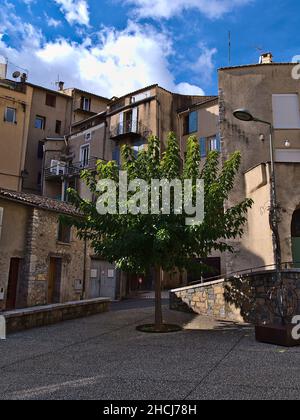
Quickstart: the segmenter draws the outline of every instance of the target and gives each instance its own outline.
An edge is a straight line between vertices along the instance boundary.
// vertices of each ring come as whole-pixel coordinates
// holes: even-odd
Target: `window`
[[[58,120],[56,122],[55,133],[57,134],[61,134],[61,132],[62,122]]]
[[[38,148],[37,155],[38,159],[43,159],[44,153],[44,143],[41,141],[40,140],[38,144]]]
[[[300,117],[299,102],[299,98],[297,94],[272,94],[273,115],[274,129],[300,129]]]
[[[201,158],[205,158],[207,155],[207,139],[205,137],[201,137],[203,138],[200,138],[200,148]]]
[[[209,140],[209,151],[216,151],[220,152],[221,151],[221,147],[220,136],[218,135],[214,137],[211,137]]]
[[[139,140],[135,142],[134,141],[133,147],[134,155],[137,159],[137,157],[140,151],[144,150],[144,148],[145,144],[143,139],[141,139]]]
[[[7,107],[5,111],[4,120],[6,122],[15,124],[17,123],[16,114],[16,109],[14,108]]]
[[[82,146],[80,150],[80,158],[81,166],[83,167],[87,167],[89,165],[90,153],[90,146],[88,145],[84,145],[86,146]]]
[[[216,135],[218,136],[215,136],[207,138],[204,137],[200,138],[200,150],[201,156],[202,158],[206,158],[208,153],[212,151],[216,151],[220,152],[221,150],[221,142],[220,135]]]
[[[112,159],[113,161],[117,162],[118,165],[120,165],[120,149],[119,145],[116,145],[113,150],[113,154]]]
[[[46,122],[46,121],[45,117],[37,116],[36,115],[35,123],[35,127],[36,129],[45,130]]]
[[[56,106],[56,96],[52,94],[48,93],[46,95],[46,104],[47,106],[55,108]]]
[[[184,135],[186,135],[197,132],[198,130],[198,112],[196,111],[194,111],[185,116],[183,122],[183,131]]]
[[[189,113],[189,134],[192,133],[197,132],[198,130],[198,112],[196,111]]]
[[[151,97],[151,91],[148,91],[141,93],[131,97],[131,103],[135,103],[146,99]]]
[[[61,222],[59,222],[58,231],[58,241],[62,243],[69,244],[71,241],[71,227],[66,225]]]
[[[87,97],[83,97],[85,96],[81,97],[81,109],[85,111],[88,111],[88,113],[91,109],[91,99]]]

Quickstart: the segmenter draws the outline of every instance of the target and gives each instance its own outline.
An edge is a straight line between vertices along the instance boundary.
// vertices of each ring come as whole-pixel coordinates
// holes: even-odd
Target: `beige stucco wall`
[[[25,93],[17,92],[17,91],[0,86],[0,186],[11,190],[20,191],[22,187],[22,181],[21,174],[24,168],[30,113],[32,93],[32,88],[27,87]],[[15,108],[17,113],[17,124],[5,122],[4,119],[5,111],[7,107]]]
[[[62,156],[66,151],[66,145],[65,141],[59,140],[49,140],[45,142],[44,147],[43,172],[43,177],[42,194],[47,197],[54,198],[60,197],[62,193],[62,184],[60,178],[48,178],[47,173],[51,165],[51,160],[56,160],[60,161]]]
[[[248,196],[254,198],[255,202],[254,208],[249,214],[247,231],[243,238],[234,242],[239,253],[238,257],[229,255],[226,258],[226,264],[229,271],[236,271],[273,262],[273,252],[270,242],[271,233],[268,221],[268,186],[249,194],[249,180],[254,173],[243,176],[245,172],[263,162],[270,161],[269,138],[269,128],[264,124],[240,122],[231,115],[236,108],[248,108],[256,117],[273,123],[272,94],[279,94],[300,93],[300,83],[291,77],[292,65],[280,65],[274,64],[237,68],[223,69],[219,71],[220,111],[221,135],[223,146],[223,159],[227,158],[233,151],[240,150],[242,154],[242,163],[240,173],[228,203],[229,206],[238,202]],[[297,187],[299,178],[299,164],[277,164],[278,198],[281,207],[286,210],[282,213],[282,219],[280,223],[280,230],[282,246],[282,256],[284,261],[291,261],[291,218],[293,212],[300,201],[300,192]],[[274,130],[275,147],[282,149],[284,139],[289,139],[293,148],[300,148],[300,130]],[[261,132],[266,137],[263,143],[259,138]]]
[[[86,92],[81,91],[73,88],[64,89],[64,93],[70,97],[72,97],[73,103],[72,107],[73,111],[72,116],[72,124],[86,119],[90,117],[91,115],[100,113],[106,110],[109,100],[100,96]],[[81,109],[81,96],[91,99],[91,105],[90,112]]]
[[[198,131],[187,135],[183,135],[184,119],[188,114],[188,111],[179,115],[180,123],[181,152],[183,157],[186,151],[188,138],[192,135],[197,137],[199,139],[203,137],[207,138],[211,137],[216,136],[219,131],[219,106],[217,103],[200,105],[191,111],[197,111],[198,115]]]
[[[90,157],[94,158],[107,160],[112,157],[106,147],[105,141],[106,131],[105,123],[101,124],[73,135],[69,139],[69,144],[70,152],[74,157],[72,162],[76,163],[80,162],[80,151],[82,146],[89,144],[90,146]],[[84,136],[88,133],[91,133],[91,140],[86,140]]]
[[[25,166],[29,174],[24,183],[24,191],[35,193],[42,193],[38,185],[38,174],[42,172],[43,159],[38,159],[38,147],[39,141],[43,141],[47,137],[58,137],[61,135],[68,134],[70,130],[71,111],[71,98],[58,92],[51,91],[50,93],[56,96],[56,107],[54,108],[46,105],[46,95],[48,91],[45,89],[34,87],[32,102],[30,121],[30,125],[28,135],[28,142]],[[46,125],[45,130],[35,128],[35,122],[36,116],[41,116],[46,118]],[[62,122],[61,130],[61,134],[55,133],[56,125],[57,120]]]

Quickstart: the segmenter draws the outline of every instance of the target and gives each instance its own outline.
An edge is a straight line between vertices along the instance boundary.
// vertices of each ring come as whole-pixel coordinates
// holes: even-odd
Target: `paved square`
[[[253,328],[245,326],[241,327],[230,323],[220,322],[197,316],[169,311],[166,304],[164,313],[166,321],[185,325],[185,330],[179,333],[163,335],[138,333],[135,329],[136,325],[151,322],[153,318],[153,299],[137,300],[113,304],[112,312],[52,326],[10,335],[6,341],[0,341],[0,399],[72,399],[147,400],[164,399],[168,400],[211,399],[300,399],[300,348],[286,349],[255,343]]]

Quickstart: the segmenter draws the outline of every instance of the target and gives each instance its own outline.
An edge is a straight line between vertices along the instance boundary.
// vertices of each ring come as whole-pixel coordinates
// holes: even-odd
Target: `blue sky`
[[[152,83],[158,83],[170,90],[188,94],[217,94],[217,68],[228,65],[228,31],[231,30],[232,46],[232,65],[256,63],[261,50],[273,52],[275,61],[291,61],[292,57],[300,54],[299,30],[300,4],[298,0],[76,0],[0,0],[0,54],[8,58],[11,72],[16,65],[28,69],[30,81],[54,88],[58,75],[69,87],[74,86],[106,96],[120,95]]]

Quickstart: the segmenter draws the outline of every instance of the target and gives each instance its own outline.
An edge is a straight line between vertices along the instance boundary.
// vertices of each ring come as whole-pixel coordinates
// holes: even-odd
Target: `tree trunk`
[[[157,329],[161,328],[163,324],[162,307],[161,285],[161,271],[160,267],[156,267],[155,272],[155,325]]]

